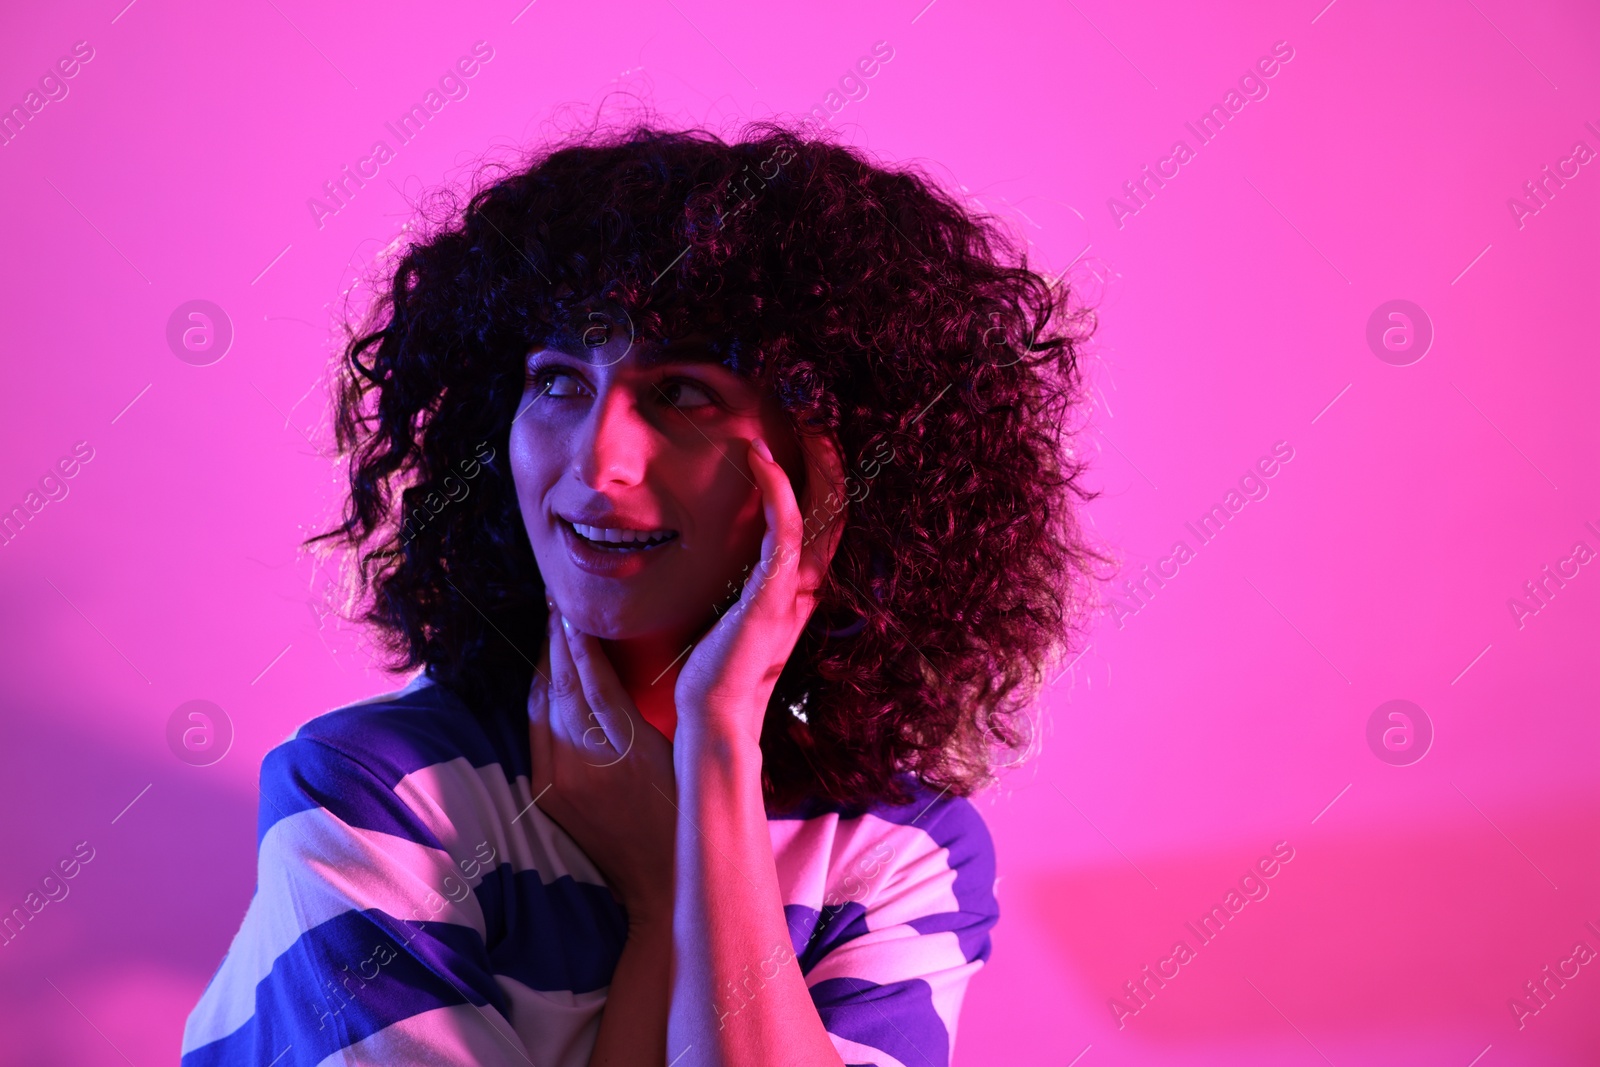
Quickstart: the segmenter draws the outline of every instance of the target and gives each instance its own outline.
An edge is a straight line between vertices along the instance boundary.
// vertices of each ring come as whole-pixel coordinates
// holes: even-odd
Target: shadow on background
[[[1497,1045],[1495,1064],[1514,1062],[1498,1049],[1580,1054],[1600,1049],[1600,959],[1580,968],[1521,1029],[1506,1002],[1569,956],[1580,940],[1600,953],[1600,938],[1584,922],[1600,923],[1600,912],[1584,910],[1585,890],[1600,881],[1600,860],[1591,844],[1600,834],[1600,814],[1591,809],[1531,813],[1499,820],[1501,830],[1539,863],[1558,889],[1489,825],[1476,817],[1382,832],[1304,834],[1259,901],[1249,901],[1204,943],[1193,929],[1272,845],[1263,840],[1258,849],[1138,861],[1159,892],[1127,863],[1055,874],[1017,874],[1018,892],[1056,953],[1105,1012],[1104,1020],[1114,1033],[1119,1013],[1109,1005],[1114,997],[1127,1007],[1122,1035],[1164,1046],[1290,1036],[1290,1023],[1321,1048],[1388,1035],[1444,1032]],[[1145,978],[1143,968],[1173,973],[1174,944],[1183,939],[1194,953],[1163,986]],[[1144,989],[1142,1004],[1127,993],[1129,981]]]
[[[93,858],[69,881],[65,898],[47,903],[0,953],[0,1064],[124,1062],[123,1056],[140,1066],[177,1062],[183,1021],[220,963],[253,893],[256,799],[226,781],[217,768],[191,768],[172,757],[153,761],[63,725],[83,721],[87,715],[34,705],[10,716],[6,746],[31,757],[11,760],[0,784],[0,805],[11,814],[0,830],[0,850],[6,857],[0,905],[8,913],[81,841],[93,847]],[[151,788],[119,816],[119,812],[148,784]],[[249,758],[234,750],[225,759]]]

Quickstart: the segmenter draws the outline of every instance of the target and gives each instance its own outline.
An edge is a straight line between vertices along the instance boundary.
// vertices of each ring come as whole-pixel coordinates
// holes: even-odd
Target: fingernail
[[[561,624],[564,632],[570,635],[572,632],[571,624],[563,614],[561,617]]]
[[[756,452],[769,462],[775,462],[767,444],[762,437],[756,437],[752,443]]]

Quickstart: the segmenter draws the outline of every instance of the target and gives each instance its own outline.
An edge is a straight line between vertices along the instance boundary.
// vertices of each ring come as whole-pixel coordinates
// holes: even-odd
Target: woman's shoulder
[[[813,797],[780,813],[769,812],[769,820],[783,828],[774,838],[790,841],[798,847],[825,848],[831,856],[829,867],[855,862],[853,858],[868,853],[892,857],[892,866],[920,869],[922,874],[932,876],[939,870],[954,872],[964,891],[990,892],[994,880],[995,854],[992,837],[984,817],[971,799],[925,783],[905,771],[898,777],[910,798],[902,802],[883,801],[849,804]]]
[[[479,767],[515,757],[515,739],[507,717],[485,715],[462,700],[460,696],[423,672],[413,677],[403,688],[345,704],[321,713],[302,723],[282,744],[309,742],[332,748],[371,767],[385,765],[418,767],[460,757]]]
[[[961,966],[989,957],[988,931],[998,922],[1000,908],[995,894],[996,862],[992,838],[982,814],[971,799],[908,777],[904,781],[911,799],[902,802],[843,805],[813,801],[808,809],[791,812],[786,819],[772,819],[775,856],[789,903],[812,924],[806,959],[812,963],[844,944],[865,945],[860,939],[872,932],[906,926],[923,935],[953,934]]]
[[[936,836],[988,838],[987,826],[981,814],[969,798],[951,793],[947,788],[936,788],[922,781],[910,772],[900,772],[896,777],[909,799],[903,801],[877,800],[849,803],[814,794],[790,805],[768,808],[768,820],[777,821],[835,818],[841,822],[868,819],[886,825],[919,829]]]
[[[281,817],[328,797],[346,797],[359,792],[392,792],[408,779],[448,765],[479,775],[498,766],[508,782],[528,773],[525,747],[520,750],[506,725],[478,715],[451,691],[422,672],[401,689],[341,705],[310,718],[264,755],[260,771],[265,817]]]

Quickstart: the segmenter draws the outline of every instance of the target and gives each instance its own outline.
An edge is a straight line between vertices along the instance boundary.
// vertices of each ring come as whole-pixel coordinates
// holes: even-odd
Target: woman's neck
[[[662,733],[669,741],[673,739],[677,720],[674,692],[677,678],[687,657],[692,637],[653,636],[619,640],[601,640],[602,647],[613,665],[620,681],[644,719]]]

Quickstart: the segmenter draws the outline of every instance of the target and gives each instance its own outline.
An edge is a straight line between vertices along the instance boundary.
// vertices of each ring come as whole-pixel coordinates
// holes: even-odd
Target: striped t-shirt
[[[402,691],[318,715],[265,755],[261,769],[257,884],[240,929],[185,1025],[182,1067],[404,1064],[585,1067],[596,1038],[607,989],[624,944],[627,917],[587,855],[533,802],[526,717],[489,726],[424,673]],[[982,818],[971,802],[914,784],[913,803],[858,812],[822,806],[768,819],[791,946],[818,1012],[844,1063],[895,1067],[947,1067],[967,982],[990,956],[990,930],[998,920],[993,844]],[[758,987],[762,977],[753,969],[741,984]]]

